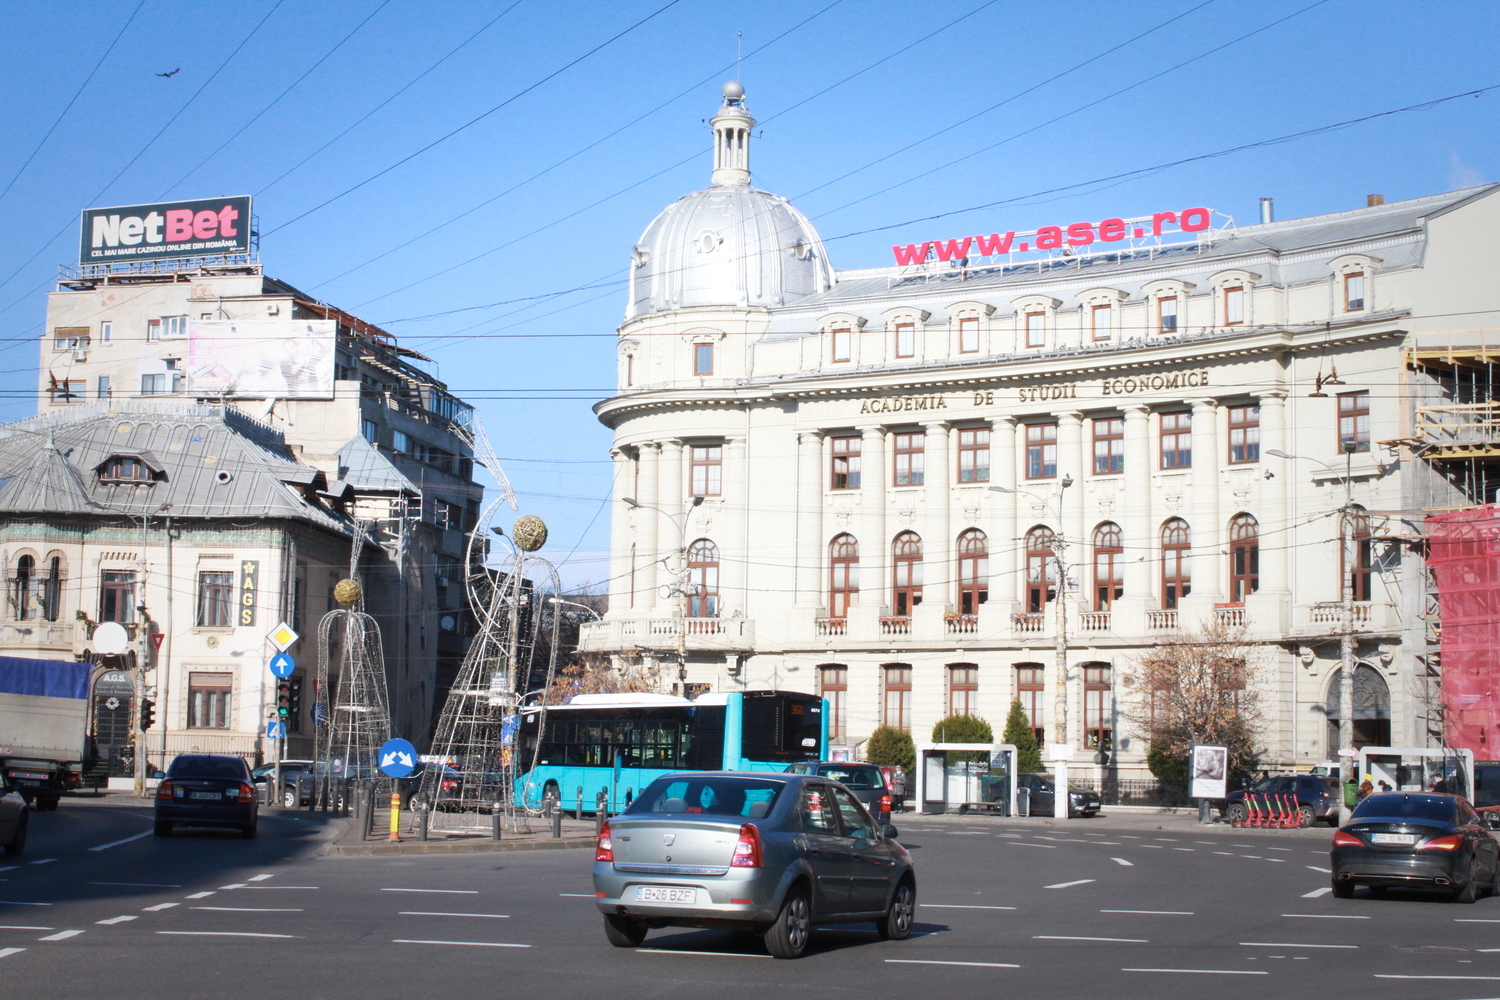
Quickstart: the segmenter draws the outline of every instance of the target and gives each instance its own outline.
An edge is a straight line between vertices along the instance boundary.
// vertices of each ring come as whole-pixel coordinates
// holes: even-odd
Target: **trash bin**
[[[1029,803],[1030,789],[1024,786],[1017,787],[1016,798],[1016,815],[1022,817],[1026,817],[1030,815]]]

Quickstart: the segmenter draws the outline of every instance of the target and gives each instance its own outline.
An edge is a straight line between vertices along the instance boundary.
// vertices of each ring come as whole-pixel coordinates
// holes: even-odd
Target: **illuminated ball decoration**
[[[524,515],[516,520],[512,526],[510,535],[520,549],[527,552],[533,552],[539,550],[546,542],[548,533],[546,525],[539,517],[532,515]]]
[[[351,606],[360,601],[362,594],[362,588],[356,580],[346,579],[338,582],[334,588],[334,598],[340,605]]]

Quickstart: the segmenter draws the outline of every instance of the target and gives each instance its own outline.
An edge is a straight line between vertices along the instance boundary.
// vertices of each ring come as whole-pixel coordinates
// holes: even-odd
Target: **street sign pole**
[[[417,755],[415,748],[409,741],[398,738],[392,738],[382,745],[377,753],[377,761],[382,772],[393,779],[397,779],[408,776],[416,769]],[[390,816],[388,842],[399,842],[399,816],[401,796],[398,788],[393,780],[392,792],[390,800]]]

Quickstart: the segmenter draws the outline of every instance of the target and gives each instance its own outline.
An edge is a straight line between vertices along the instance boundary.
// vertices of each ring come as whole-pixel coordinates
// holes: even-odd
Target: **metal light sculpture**
[[[334,598],[343,606],[324,615],[318,625],[317,703],[314,708],[315,746],[314,803],[325,808],[344,806],[348,779],[373,777],[378,774],[377,750],[391,735],[385,672],[379,627],[371,616],[354,608],[362,598],[362,588],[355,579],[344,579],[334,586]]]

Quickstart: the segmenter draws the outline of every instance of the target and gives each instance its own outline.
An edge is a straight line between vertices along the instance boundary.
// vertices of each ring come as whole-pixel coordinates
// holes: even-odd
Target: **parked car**
[[[242,758],[228,755],[182,754],[174,759],[156,789],[154,830],[156,837],[169,836],[175,826],[231,827],[239,830],[243,837],[250,838],[256,836],[258,821],[258,800],[248,767]]]
[[[617,947],[636,947],[653,927],[680,926],[749,931],[761,935],[774,958],[796,958],[805,951],[814,925],[874,921],[882,939],[906,939],[915,917],[917,885],[912,858],[896,840],[894,828],[878,826],[849,789],[820,775],[754,772],[695,772],[662,776],[647,786],[629,808],[605,822],[597,842],[592,881],[608,941]]]
[[[1472,903],[1483,889],[1494,893],[1500,872],[1500,844],[1486,828],[1470,803],[1459,795],[1395,792],[1370,794],[1356,806],[1349,823],[1335,832],[1331,854],[1333,895],[1350,899],[1357,885],[1364,885],[1379,893],[1392,886],[1451,889],[1455,902]]]
[[[817,774],[839,782],[849,789],[881,825],[889,823],[894,806],[894,796],[888,781],[885,768],[875,764],[843,762],[807,762],[794,764],[789,769],[790,773]]]
[[[1339,780],[1335,777],[1302,774],[1272,776],[1263,779],[1247,788],[1231,792],[1226,798],[1223,815],[1226,820],[1236,825],[1244,823],[1249,813],[1248,796],[1275,795],[1295,796],[1297,808],[1301,813],[1302,826],[1310,826],[1321,819],[1337,827],[1341,794]]]
[[[1054,815],[1055,783],[1052,775],[1038,772],[1024,772],[1017,775],[1017,789],[1026,788],[1029,795],[1029,815]],[[1101,799],[1098,792],[1085,788],[1070,785],[1068,813],[1070,817],[1092,817],[1101,810]]]
[[[299,798],[297,775],[313,768],[313,762],[309,760],[284,760],[280,762],[281,772],[281,786],[275,800],[285,808],[297,808],[306,803]],[[268,782],[272,781],[278,764],[272,763],[259,766],[251,771],[252,782],[262,794]]]
[[[17,789],[0,778],[0,842],[6,855],[18,855],[24,852],[29,822],[29,812],[27,802]]]

